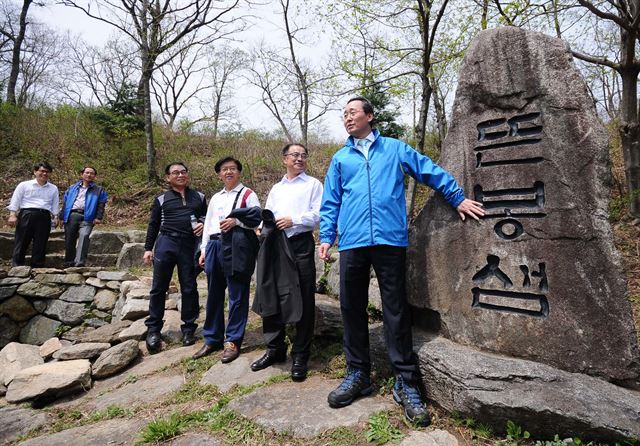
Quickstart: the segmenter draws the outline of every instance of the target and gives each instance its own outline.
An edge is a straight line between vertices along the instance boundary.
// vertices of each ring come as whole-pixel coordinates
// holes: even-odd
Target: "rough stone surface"
[[[92,318],[84,319],[83,324],[90,327],[98,328],[108,324],[110,323],[106,321],[96,317]]]
[[[0,314],[5,314],[15,321],[22,322],[26,321],[34,316],[38,313],[32,304],[22,296],[17,295],[1,303],[0,304]]]
[[[85,305],[77,303],[66,302],[59,300],[52,300],[49,304],[44,312],[44,314],[62,322],[68,325],[74,326],[80,323],[87,312]]]
[[[133,287],[128,290],[125,295],[129,299],[136,299],[141,300],[139,299],[149,300],[149,295],[151,287],[146,286],[144,287]],[[167,298],[171,298],[170,294]]]
[[[63,345],[59,338],[53,337],[44,342],[39,348],[39,353],[42,358],[46,360],[52,357],[52,355],[63,347]]]
[[[108,343],[80,343],[78,344],[70,345],[62,348],[53,354],[53,358],[60,360],[91,359],[97,357],[112,346]]]
[[[38,315],[33,318],[24,326],[20,332],[20,343],[27,344],[40,345],[50,338],[55,336],[57,329],[61,326],[61,322],[41,315]]]
[[[77,273],[70,273],[66,274],[35,274],[34,280],[37,282],[48,284],[80,285],[84,284],[85,280],[81,274]]]
[[[119,342],[118,336],[121,331],[131,325],[131,321],[118,321],[98,328],[86,334],[82,338],[83,342],[107,342],[112,344],[118,342]]]
[[[106,282],[96,277],[90,277],[88,278],[87,278],[85,283],[92,286],[96,288],[105,288],[106,286]]]
[[[90,236],[92,254],[118,254],[126,241],[126,237],[124,233],[117,232],[93,231]]]
[[[339,302],[335,299],[320,295],[316,295],[316,303],[315,320],[314,333],[316,337],[322,337],[341,338],[343,329],[340,306]]]
[[[47,300],[32,300],[32,303],[37,312],[42,313],[46,310],[49,301]]]
[[[41,364],[44,362],[39,353],[39,348],[31,345],[11,342],[0,351],[0,383],[8,386],[18,372],[24,369]]]
[[[137,340],[127,340],[103,352],[93,365],[92,376],[97,379],[106,377],[117,373],[128,366],[138,355],[140,351]]]
[[[137,440],[138,433],[146,424],[145,420],[133,419],[122,419],[118,418],[69,429],[60,432],[31,439],[21,443],[21,446],[66,446],[72,444],[82,444],[96,446],[121,446],[134,444]],[[82,439],[82,443],[78,443],[78,439]]]
[[[176,343],[181,342],[182,336],[181,326],[182,324],[180,312],[171,310],[166,310],[163,319],[163,326],[161,332],[162,337],[169,343]]]
[[[400,444],[400,446],[458,446],[458,442],[455,436],[444,430],[440,429],[436,429],[428,432],[413,431],[406,437],[403,440]]]
[[[626,437],[640,438],[640,392],[619,387],[599,379],[580,374],[566,372],[550,366],[530,361],[481,352],[470,347],[462,346],[441,337],[430,340],[424,340],[417,351],[428,398],[435,401],[448,411],[456,411],[496,426],[505,426],[507,420],[514,421],[530,432],[534,438],[552,438],[557,433],[562,438],[571,436],[602,441],[621,440]]]
[[[15,403],[32,399],[44,399],[55,398],[91,388],[91,366],[88,360],[82,359],[72,361],[52,362],[31,367],[23,370],[16,374],[13,380],[7,389],[6,400],[11,403]]]
[[[296,436],[307,438],[317,435],[327,430],[342,426],[354,426],[366,420],[373,413],[391,409],[396,405],[390,397],[372,396],[358,399],[352,404],[339,410],[331,409],[326,402],[327,395],[339,384],[338,380],[323,381],[320,377],[312,377],[301,383],[285,382],[260,388],[252,393],[233,400],[228,405],[229,409],[234,410],[267,428],[280,432],[289,432]],[[281,401],[288,401],[282,405]]]
[[[92,302],[96,293],[96,289],[92,286],[84,285],[82,286],[73,286],[68,288],[58,299],[69,302],[80,303]]]
[[[146,231],[142,230],[130,230],[126,231],[127,242],[130,243],[144,243],[146,239]]]
[[[97,273],[97,278],[106,281],[132,281],[137,280],[137,277],[125,271],[101,271]]]
[[[137,299],[127,299],[127,300],[120,310],[119,317],[118,319],[123,320],[136,320],[149,314],[149,301]]]
[[[100,290],[95,294],[94,299],[94,304],[96,308],[100,310],[109,312],[114,308],[117,298],[117,294],[110,290]]]
[[[271,377],[284,374],[289,374],[291,367],[291,360],[289,359],[284,363],[277,364],[257,372],[249,372],[251,363],[263,355],[265,351],[254,351],[246,354],[242,354],[234,361],[228,364],[216,363],[204,374],[200,382],[201,385],[209,384],[217,386],[221,393],[227,393],[234,385],[243,386],[247,386],[267,381]]]
[[[168,376],[159,376],[155,375],[152,379],[140,379],[133,383],[127,384],[112,391],[99,396],[93,400],[87,403],[87,408],[94,411],[104,410],[111,406],[131,408],[144,405],[152,402],[161,400],[170,394],[179,390],[184,384],[184,376],[175,374]]]
[[[208,434],[199,432],[188,432],[188,433],[172,438],[172,439],[162,443],[163,446],[220,446],[220,439]]]
[[[90,342],[97,342],[94,340],[86,340],[90,333],[96,330],[94,327],[82,326],[78,326],[64,332],[61,337],[62,339],[67,340],[73,342],[83,342],[81,341]]]
[[[16,340],[19,336],[21,328],[18,324],[8,317],[4,316],[0,316],[0,348],[4,347],[10,342]]]
[[[44,425],[50,422],[50,418],[46,413],[30,409],[9,406],[5,407],[0,407],[0,418],[2,421],[2,429],[0,429],[0,444],[8,444],[16,440],[21,436],[36,428]]]
[[[14,277],[29,277],[31,273],[31,267],[29,266],[16,266],[14,267],[13,267],[9,270],[8,275]]]
[[[478,225],[473,220],[461,221],[454,210],[437,194],[432,195],[411,230],[407,281],[410,304],[431,310],[444,336],[464,345],[541,362],[572,372],[586,373],[640,388],[640,354],[620,262],[608,221],[609,172],[607,134],[598,118],[584,82],[573,61],[572,53],[562,40],[514,27],[482,31],[467,51],[461,69],[450,129],[442,150],[440,164],[451,172],[469,195],[484,204],[487,214]]]
[[[19,285],[27,282],[30,280],[29,277],[6,277],[8,278],[1,279],[0,282],[0,286]]]
[[[17,293],[24,296],[31,297],[47,298],[50,299],[56,298],[64,292],[64,288],[60,286],[35,282],[28,282],[19,286]]]
[[[116,267],[119,269],[123,269],[140,266],[143,266],[144,243],[125,243],[122,248],[118,255],[116,263]]]
[[[139,319],[131,324],[131,325],[120,332],[118,337],[121,341],[125,341],[130,339],[139,340],[143,339],[147,333],[147,329],[144,319]]]
[[[5,287],[0,287],[0,301],[1,301],[14,295],[18,287],[16,286],[3,286]]]
[[[116,280],[114,280],[106,282],[106,288],[114,290],[119,290],[121,282],[120,282]]]

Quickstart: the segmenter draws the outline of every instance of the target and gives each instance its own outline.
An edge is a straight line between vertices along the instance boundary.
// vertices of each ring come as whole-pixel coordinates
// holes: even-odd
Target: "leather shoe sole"
[[[277,363],[281,363],[286,361],[286,352],[267,352],[260,358],[252,363],[250,367],[252,371],[259,371],[269,367]]]
[[[192,355],[192,359],[197,359],[201,358],[221,349],[223,347],[220,345],[215,345],[217,344],[210,345],[204,344],[197,352]]]

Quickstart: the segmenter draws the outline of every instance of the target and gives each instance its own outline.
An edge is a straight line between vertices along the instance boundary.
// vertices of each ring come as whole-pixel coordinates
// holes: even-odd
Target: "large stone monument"
[[[461,70],[450,130],[445,141],[440,162],[463,186],[468,197],[483,203],[487,213],[479,224],[473,221],[460,222],[458,215],[436,194],[431,197],[410,231],[409,302],[423,311],[423,318],[442,336],[462,346],[544,364],[563,371],[589,375],[628,388],[640,388],[640,354],[625,282],[607,218],[609,174],[607,134],[597,117],[586,86],[574,64],[570,50],[562,40],[512,27],[481,32],[467,52]],[[619,431],[626,433],[640,432],[640,412],[635,412],[638,418],[636,430]]]

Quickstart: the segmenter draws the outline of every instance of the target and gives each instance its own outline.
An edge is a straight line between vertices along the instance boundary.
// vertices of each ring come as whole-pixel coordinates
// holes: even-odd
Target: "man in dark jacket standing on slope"
[[[94,182],[98,171],[93,166],[85,166],[81,172],[81,179],[70,187],[65,193],[63,199],[63,205],[60,215],[60,221],[63,222],[65,234],[65,257],[64,262],[65,266],[84,266],[87,258],[90,240],[90,235],[95,224],[100,224],[104,217],[104,212],[108,197],[107,193],[103,187]]]
[[[285,233],[294,261],[294,274],[297,274],[301,302],[293,302],[294,306],[301,304],[302,313],[296,323],[296,336],[293,340],[291,353],[292,359],[291,377],[295,381],[301,381],[306,378],[308,369],[307,365],[314,328],[315,312],[315,260],[314,256],[315,244],[312,232],[319,222],[319,214],[323,185],[316,179],[306,174],[308,153],[305,146],[296,143],[287,145],[282,149],[283,163],[288,171],[281,181],[275,184],[270,191],[264,208],[272,211],[275,217],[275,227]],[[277,314],[273,314],[266,317],[263,312],[263,332],[267,350],[264,356],[252,363],[251,367],[253,371],[261,370],[278,362],[284,362],[286,356],[284,308]],[[259,270],[254,310],[258,310],[262,271]],[[282,291],[278,285],[278,295]],[[272,266],[263,263],[265,268]],[[289,294],[293,294],[295,290],[291,290]]]
[[[367,304],[371,265],[375,270],[381,293],[386,342],[391,362],[396,374],[393,397],[404,409],[406,418],[411,422],[428,426],[430,418],[418,387],[420,379],[419,368],[414,354],[409,310],[406,297],[405,282],[406,248],[408,244],[406,205],[404,197],[404,178],[406,174],[436,190],[458,213],[463,221],[467,215],[475,219],[485,214],[481,204],[465,198],[462,190],[449,173],[403,142],[392,138],[383,137],[373,128],[374,112],[372,105],[363,96],[350,99],[343,111],[344,126],[350,136],[344,147],[334,155],[326,176],[321,211],[319,257],[328,261],[330,248],[339,234],[340,268],[340,300],[344,331],[343,343],[347,364],[347,374],[344,380],[328,397],[329,406],[336,408],[347,406],[357,398],[371,393]]]
[[[207,204],[204,194],[188,187],[189,182],[188,169],[183,163],[172,163],[165,167],[166,179],[170,186],[169,190],[160,194],[154,199],[146,237],[143,261],[147,264],[153,264],[153,280],[149,304],[149,316],[145,322],[148,329],[146,344],[150,354],[159,351],[161,347],[161,332],[165,307],[166,295],[174,269],[177,265],[181,294],[182,342],[184,346],[194,345],[195,341],[196,320],[199,313],[199,299],[196,280],[197,275],[194,257],[203,227]]]

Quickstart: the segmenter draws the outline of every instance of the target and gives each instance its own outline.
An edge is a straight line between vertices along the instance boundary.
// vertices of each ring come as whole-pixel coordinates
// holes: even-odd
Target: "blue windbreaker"
[[[464,193],[450,174],[436,164],[428,157],[419,153],[405,143],[397,139],[380,136],[378,130],[373,130],[375,141],[370,145],[368,161],[354,145],[353,137],[348,138],[344,147],[333,156],[324,183],[324,190],[320,213],[320,242],[333,244],[339,234],[339,251],[374,245],[408,246],[408,239],[404,179],[406,174],[438,191],[451,206],[456,207],[464,200]]]
[[[102,220],[104,216],[104,210],[108,197],[107,193],[103,187],[91,182],[87,191],[85,198],[84,221],[92,222],[97,218]],[[64,204],[60,217],[66,225],[74,203],[78,194],[78,192],[82,184],[82,179],[71,186],[65,193],[63,198]]]

